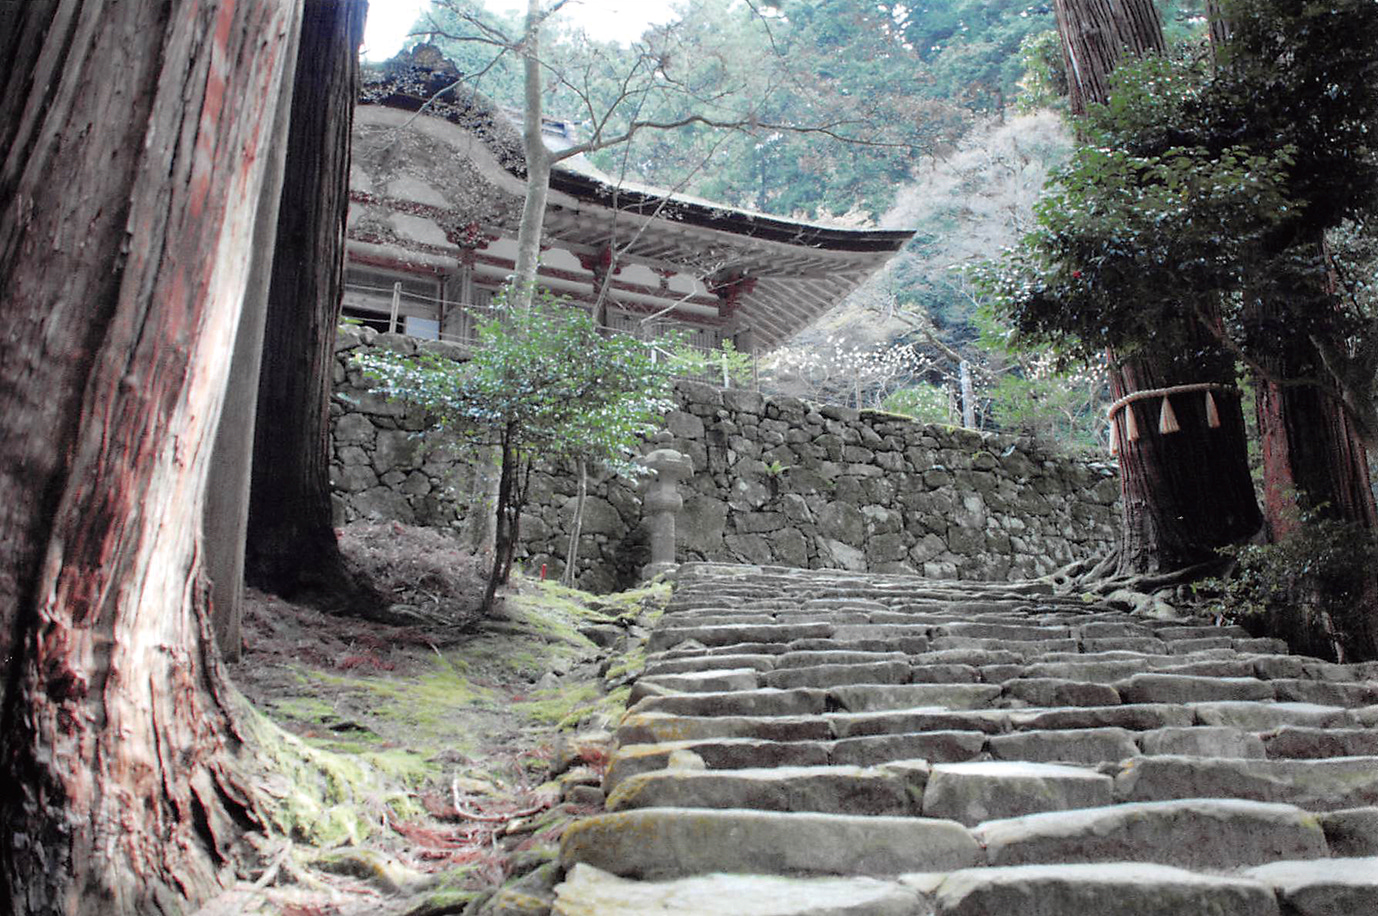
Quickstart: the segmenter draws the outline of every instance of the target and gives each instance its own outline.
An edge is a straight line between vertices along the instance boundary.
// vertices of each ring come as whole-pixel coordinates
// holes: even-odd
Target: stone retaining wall
[[[715,560],[802,567],[917,573],[936,578],[995,580],[1036,576],[1080,558],[1113,548],[1118,524],[1118,481],[1113,467],[1042,453],[1027,439],[925,425],[907,418],[682,382],[676,391],[681,408],[670,413],[654,447],[672,447],[690,456],[695,472],[682,489],[685,504],[678,521],[681,560]],[[415,349],[412,339],[346,327],[340,331],[332,408],[334,435],[332,471],[338,523],[369,516],[435,526],[463,528],[462,495],[472,491],[471,463],[442,449],[422,448],[425,416],[374,396],[347,358],[362,345]],[[589,484],[580,545],[580,585],[604,591],[631,582],[648,558],[640,506],[645,483],[594,475]],[[547,469],[532,478],[530,506],[521,523],[527,571],[562,571],[577,482],[568,469]],[[421,348],[450,354],[449,344],[421,343]]]

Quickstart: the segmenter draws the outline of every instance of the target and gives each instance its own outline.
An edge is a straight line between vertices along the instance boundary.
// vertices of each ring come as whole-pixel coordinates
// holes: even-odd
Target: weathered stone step
[[[919,892],[898,882],[862,877],[792,877],[772,875],[714,874],[664,881],[638,881],[621,878],[581,862],[576,864],[557,889],[552,916],[645,916],[656,913],[684,916],[724,916],[727,900],[732,916],[914,916],[922,905]]]
[[[1173,865],[1193,869],[1228,870],[1283,859],[1309,859],[1327,857],[1329,850],[1321,824],[1314,816],[1292,805],[1230,799],[1194,798],[1187,800],[1117,805],[1037,814],[985,822],[973,831],[986,850],[989,865],[1131,861]]]
[[[859,684],[876,684],[899,685],[910,681],[910,666],[907,660],[830,664],[782,668],[766,673],[762,677],[765,686],[786,689],[796,687],[828,688]]]
[[[974,731],[986,734],[993,734],[1009,730],[1010,714],[1002,710],[955,710],[939,706],[925,706],[876,712],[834,713],[826,716],[833,733],[838,738],[917,733],[928,731]]]
[[[1378,916],[1378,857],[1294,861],[1276,861],[1254,867],[1244,872],[1242,876],[1257,881],[1273,889],[1285,913],[1300,916],[1328,916],[1332,914],[1348,916]]]
[[[1286,655],[1282,643],[1203,619],[1155,620],[1030,589],[827,571],[692,564],[683,569],[670,608],[653,631],[634,709],[624,717],[604,784],[608,811],[568,828],[562,855],[565,866],[578,865],[555,913],[893,913],[980,916],[1173,916],[1201,912],[1228,916],[1366,912],[1374,888],[1327,869],[1330,856],[1346,857],[1348,872],[1362,871],[1378,853],[1378,664],[1340,665]],[[806,896],[819,875],[850,875]],[[686,878],[724,869],[753,875]]]
[[[815,715],[823,713],[827,709],[828,692],[820,689],[798,688],[783,690],[772,688],[748,690],[647,697],[631,707],[630,712],[642,712],[659,711],[678,715],[699,716],[728,715],[746,716],[761,715]]]
[[[1114,785],[1110,777],[1083,769],[1045,764],[983,761],[977,762],[933,765],[923,790],[922,813],[928,817],[946,818],[971,826],[993,819],[1042,812],[1111,805]]]
[[[901,760],[922,759],[935,763],[962,762],[973,760],[981,754],[986,742],[986,736],[980,731],[941,730],[910,733],[852,737],[835,741],[830,748],[830,761],[835,764],[870,766]]]
[[[1260,743],[1266,752],[1266,756],[1273,758],[1300,758],[1315,759],[1354,756],[1369,756],[1378,757],[1378,730],[1373,729],[1347,728],[1326,729],[1289,726],[1259,735]]]
[[[1160,703],[1099,707],[1067,707],[1040,709],[1011,710],[1008,715],[1012,728],[1028,731],[1118,728],[1134,731],[1145,731],[1168,727],[1185,727],[1197,724],[1197,716],[1189,707]]]
[[[721,692],[757,689],[763,676],[753,667],[737,668],[711,669],[704,671],[688,671],[672,674],[643,675],[634,686],[629,702],[636,703],[643,696],[669,692]]]
[[[1032,865],[961,870],[945,876],[915,876],[904,881],[929,896],[934,916],[1140,916],[1186,916],[1191,913],[1215,916],[1281,916],[1273,889],[1258,881],[1235,877],[1206,875],[1168,866],[1137,863],[1106,863],[1102,864]]]
[[[1161,728],[1139,734],[1136,739],[1140,749],[1146,755],[1184,755],[1188,756],[1261,758],[1267,756],[1264,744],[1258,736],[1240,729],[1223,726],[1193,726]]]
[[[906,760],[921,759],[935,763],[967,762],[982,755],[988,738],[982,731],[950,729],[907,733],[857,736],[828,741],[813,740],[775,741],[751,737],[707,737],[620,746],[613,754],[603,784],[605,792],[611,793],[625,780],[640,774],[674,768],[676,758],[692,755],[693,766],[714,770],[753,769],[784,766],[876,766]]]
[[[1378,807],[1361,807],[1324,812],[1319,815],[1332,855],[1343,857],[1369,857],[1378,856]]]
[[[1115,798],[1125,801],[1152,801],[1189,798],[1231,798],[1286,803],[1318,811],[1378,805],[1378,757],[1345,757],[1317,760],[1224,758],[1212,759],[1182,756],[1145,756],[1123,761],[1116,775]]]
[[[1035,730],[992,736],[988,739],[987,748],[992,757],[998,760],[1061,763],[1095,764],[1118,761],[1137,756],[1140,752],[1132,732],[1121,728],[1108,727],[1087,729]]]
[[[670,648],[682,642],[691,640],[705,646],[723,646],[746,643],[763,642],[779,644],[806,638],[831,638],[835,628],[829,623],[800,623],[796,624],[739,624],[678,627],[671,626],[654,629],[648,640],[647,651],[654,652]]]
[[[751,668],[759,671],[770,670],[775,667],[777,656],[756,653],[752,654],[731,654],[666,657],[661,656],[647,661],[643,676],[656,676],[714,669]]]
[[[678,741],[744,737],[775,741],[826,741],[835,737],[830,717],[808,716],[682,716],[659,712],[638,712],[625,715],[617,728],[616,737],[620,745],[647,744]]]
[[[834,687],[827,691],[828,700],[840,710],[858,712],[903,709],[926,706],[940,706],[950,709],[975,709],[991,707],[1002,692],[1000,685],[980,684],[856,684]]]
[[[606,810],[615,811],[652,807],[710,808],[734,808],[786,812],[809,812],[880,816],[915,816],[921,813],[920,801],[928,774],[927,764],[920,761],[912,767],[878,767],[834,766],[692,771],[670,770],[646,772],[623,780],[607,798]],[[1106,796],[1110,795],[1109,777],[1100,777],[1106,781]]]
[[[1113,685],[1127,703],[1187,703],[1223,700],[1273,700],[1275,695],[1272,683],[1255,678],[1223,678],[1157,673],[1143,673],[1134,675]]]
[[[1193,716],[1196,724],[1230,726],[1257,732],[1287,726],[1298,726],[1328,728],[1335,727],[1351,727],[1359,724],[1355,713],[1343,708],[1306,703],[1227,701],[1185,704],[1182,708]]]
[[[910,872],[950,871],[980,864],[982,853],[966,827],[951,821],[908,817],[870,817],[850,815],[669,808],[652,808],[591,816],[567,827],[561,841],[561,862],[567,869],[581,862],[621,876],[656,879],[720,872],[796,875],[892,876]]]
[[[952,709],[990,708],[1003,692],[1001,686],[986,684],[873,684],[846,684],[826,689],[803,687],[783,689],[769,687],[747,690],[691,693],[646,697],[632,707],[631,712],[657,711],[688,716],[738,715],[818,715],[829,709],[854,712],[866,712],[936,706]]]
[[[776,742],[751,738],[715,738],[640,745],[625,745],[614,752],[603,780],[603,790],[612,795],[624,781],[644,773],[676,769],[695,770],[700,769],[729,770],[789,767],[829,766],[833,763],[831,743],[810,741]]]

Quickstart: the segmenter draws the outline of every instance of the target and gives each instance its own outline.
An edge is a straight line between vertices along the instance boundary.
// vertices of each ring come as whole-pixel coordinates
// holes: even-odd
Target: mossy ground
[[[237,912],[347,914],[458,914],[549,861],[564,825],[587,811],[560,803],[559,771],[590,781],[605,760],[605,730],[624,709],[628,690],[600,673],[610,667],[624,673],[640,663],[596,645],[579,631],[590,624],[623,628],[646,620],[669,596],[663,584],[617,595],[595,596],[540,581],[518,580],[499,616],[464,631],[390,627],[329,615],[253,592],[248,599],[244,655],[231,674],[257,711],[250,733],[271,775],[263,786],[278,836],[268,846],[277,868],[261,890],[235,889]]]

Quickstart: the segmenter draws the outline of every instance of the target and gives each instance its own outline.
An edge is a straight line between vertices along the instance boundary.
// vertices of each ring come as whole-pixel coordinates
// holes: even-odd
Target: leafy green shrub
[[[1376,597],[1369,593],[1367,572],[1378,560],[1378,538],[1359,523],[1323,518],[1315,511],[1302,513],[1298,526],[1274,543],[1226,548],[1221,551],[1235,558],[1236,566],[1231,576],[1202,583],[1201,589],[1220,595],[1211,608],[1227,619],[1286,639],[1294,650],[1344,661],[1374,656],[1369,627]]]
[[[754,381],[755,365],[753,355],[738,351],[731,340],[723,340],[718,350],[704,350],[681,343],[673,348],[669,363],[670,373],[687,377],[702,377],[714,384],[719,384],[725,387],[746,385]]]

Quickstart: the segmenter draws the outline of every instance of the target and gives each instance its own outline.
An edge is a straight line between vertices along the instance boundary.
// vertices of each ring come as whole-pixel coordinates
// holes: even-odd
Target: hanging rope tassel
[[[1139,439],[1139,431],[1132,405],[1126,404],[1124,408],[1126,436],[1127,442],[1137,442]]]
[[[1118,439],[1118,419],[1111,416],[1109,428],[1109,453],[1113,456],[1119,454]]]
[[[1159,429],[1161,434],[1165,435],[1180,431],[1180,427],[1170,402],[1170,398],[1164,396],[1162,402],[1159,421]]]
[[[1221,422],[1216,402],[1211,391],[1207,390],[1205,393],[1206,401],[1206,413],[1207,423],[1210,428],[1220,428]]]

